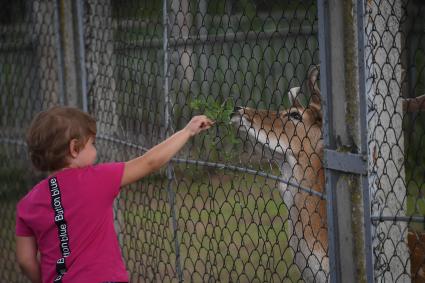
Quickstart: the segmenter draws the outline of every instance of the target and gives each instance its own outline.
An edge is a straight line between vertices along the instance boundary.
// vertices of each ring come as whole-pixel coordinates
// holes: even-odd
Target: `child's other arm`
[[[185,128],[177,132],[161,143],[157,145],[141,156],[126,162],[122,179],[121,186],[130,184],[159,169],[173,157],[186,143],[191,137],[206,129],[210,128],[213,122],[205,116],[202,115],[193,117],[191,121],[187,124]]]
[[[37,250],[38,252],[36,241],[34,237],[28,237],[16,236],[16,249],[17,261],[25,276],[29,278],[32,283],[42,283],[41,277],[40,266],[39,262],[37,258]]]

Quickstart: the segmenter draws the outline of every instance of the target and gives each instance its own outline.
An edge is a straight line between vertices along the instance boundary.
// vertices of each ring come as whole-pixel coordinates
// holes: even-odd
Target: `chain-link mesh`
[[[59,54],[58,23],[55,11],[56,7],[55,1],[0,1],[0,146],[0,212],[2,217],[0,223],[0,282],[26,282],[16,263],[15,252],[15,207],[17,202],[38,179],[42,178],[36,172],[32,171],[24,144],[24,131],[34,115],[42,109],[62,102],[60,86]]]
[[[98,148],[100,161],[126,160],[141,154],[186,124],[194,114],[207,113],[218,121],[207,133],[193,139],[165,169],[123,189],[115,205],[116,228],[131,281],[196,281],[324,282],[329,279],[328,246],[322,156],[322,117],[318,71],[317,7],[315,1],[212,1],[200,0],[136,1],[91,0],[82,2],[82,47],[84,75],[78,74],[88,90],[88,110],[98,121]],[[369,181],[372,198],[373,248],[375,278],[380,281],[424,280],[423,212],[424,156],[421,150],[424,132],[420,100],[405,100],[424,94],[423,4],[419,1],[373,0],[365,3],[367,12],[366,41],[369,149],[373,157],[370,161]],[[14,210],[17,200],[42,177],[31,171],[24,143],[24,131],[35,113],[52,105],[70,103],[69,52],[63,25],[66,10],[59,1],[0,1],[0,113],[1,121],[0,210],[3,216],[1,221],[0,282],[25,282],[16,265],[14,255]]]
[[[423,241],[424,229],[424,198],[423,200],[425,159],[422,148],[424,144],[424,115],[421,111],[425,106],[423,101],[410,99],[424,94],[424,58],[424,26],[425,5],[420,1],[368,1],[366,7],[368,22],[366,29],[367,47],[367,63],[370,73],[368,82],[369,116],[369,149],[374,157],[370,162],[369,182],[371,186],[372,203],[374,271],[376,280],[381,282],[423,282],[425,278],[425,249]]]
[[[123,253],[133,281],[254,281],[268,282],[295,281],[301,277],[325,279],[328,268],[326,256],[327,243],[316,239],[326,237],[326,224],[321,220],[318,227],[313,227],[307,219],[298,220],[297,216],[303,214],[325,217],[321,211],[325,201],[299,191],[298,185],[311,168],[307,165],[299,169],[296,177],[282,176],[284,160],[282,152],[267,143],[243,133],[242,117],[235,118],[234,125],[228,125],[233,106],[247,106],[274,111],[281,111],[290,105],[286,94],[291,87],[304,86],[310,65],[318,61],[317,24],[317,11],[314,2],[305,1],[301,3],[249,1],[170,1],[166,3],[149,1],[125,2],[89,1],[86,5],[85,30],[88,82],[90,91],[89,108],[99,121],[99,135],[107,153],[101,157],[110,159],[112,153],[119,158],[128,158],[141,153],[171,133],[184,126],[194,114],[207,111],[221,121],[206,134],[196,138],[177,158],[171,166],[133,186],[124,189],[117,203],[117,222]],[[279,178],[294,183],[290,190],[279,183]],[[272,129],[261,134],[273,136]],[[311,238],[307,244],[305,233]],[[265,174],[276,175],[266,179]],[[258,128],[264,123],[260,119]]]

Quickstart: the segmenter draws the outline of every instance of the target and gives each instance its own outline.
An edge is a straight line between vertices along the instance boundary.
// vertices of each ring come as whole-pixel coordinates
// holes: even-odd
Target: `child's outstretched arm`
[[[213,124],[213,121],[202,115],[193,117],[191,121],[187,124],[185,128],[177,132],[161,143],[155,146],[143,155],[139,157],[126,162],[122,179],[121,186],[130,184],[159,169],[171,159],[186,143],[191,137],[206,129],[210,128]]]

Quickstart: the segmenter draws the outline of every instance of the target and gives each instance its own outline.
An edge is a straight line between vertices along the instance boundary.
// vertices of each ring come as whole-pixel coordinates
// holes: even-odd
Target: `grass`
[[[155,178],[144,183],[141,188],[131,188],[122,192],[118,215],[122,215],[122,234],[133,234],[133,237],[121,237],[126,259],[134,269],[138,264],[141,272],[146,277],[153,280],[172,281],[178,278],[176,263],[177,257],[175,240],[177,236],[180,264],[184,280],[197,282],[208,281],[269,282],[296,281],[299,277],[299,272],[293,264],[292,252],[288,247],[288,240],[285,230],[287,211],[275,183],[254,176],[217,171],[206,175],[199,169],[191,174],[177,175],[173,182],[173,189],[176,193],[174,208],[169,205],[167,192],[163,185],[167,184],[161,179]],[[176,214],[176,234],[173,233],[172,209]],[[126,247],[140,249],[137,251],[126,251]],[[142,201],[141,205],[136,204],[135,200]]]

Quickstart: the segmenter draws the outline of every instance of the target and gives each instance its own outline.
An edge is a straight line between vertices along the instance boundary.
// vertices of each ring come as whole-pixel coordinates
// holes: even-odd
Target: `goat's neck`
[[[320,157],[322,155],[313,155],[309,156],[306,154],[299,154],[297,159],[293,154],[286,156],[285,162],[281,164],[280,168],[281,176],[285,179],[301,185],[305,187],[311,188],[317,191],[322,192],[324,187],[324,172],[322,163]]]

